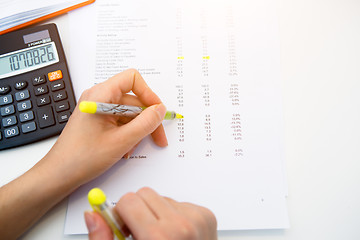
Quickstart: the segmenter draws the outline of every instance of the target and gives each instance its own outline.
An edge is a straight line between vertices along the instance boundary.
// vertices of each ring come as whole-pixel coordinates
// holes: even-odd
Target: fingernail
[[[161,119],[163,119],[166,113],[166,108],[164,104],[161,103],[157,105],[156,104],[155,109],[158,113]]]
[[[95,231],[97,227],[97,224],[92,212],[88,211],[87,210],[84,214],[84,216],[87,228],[89,232],[90,233]]]

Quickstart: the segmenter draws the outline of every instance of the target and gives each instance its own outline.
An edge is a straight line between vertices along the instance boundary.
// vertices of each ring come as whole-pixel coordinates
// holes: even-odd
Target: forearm
[[[76,186],[66,181],[61,173],[61,169],[57,169],[57,165],[52,165],[51,161],[45,157],[29,171],[15,180],[0,188],[0,235],[2,239],[15,239],[23,233],[30,227],[50,209],[75,189]]]

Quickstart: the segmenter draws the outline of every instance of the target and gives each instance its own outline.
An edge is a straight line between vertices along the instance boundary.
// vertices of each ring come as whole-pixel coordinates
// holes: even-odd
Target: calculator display
[[[55,44],[56,43],[52,42],[47,43],[36,46],[4,54],[0,56],[0,79],[12,76],[31,71],[59,62],[59,59]]]

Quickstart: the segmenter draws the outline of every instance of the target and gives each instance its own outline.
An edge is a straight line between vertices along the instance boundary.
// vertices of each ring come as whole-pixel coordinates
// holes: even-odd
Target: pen
[[[131,238],[124,238],[125,234],[121,231],[121,228],[118,222],[119,222],[119,218],[115,215],[112,209],[108,204],[106,201],[106,196],[102,190],[98,188],[94,188],[89,191],[88,196],[88,200],[90,204],[94,211],[100,214],[104,219],[113,232],[116,237],[120,240],[133,239]]]
[[[142,107],[125,105],[119,104],[103,103],[91,101],[82,101],[79,105],[80,111],[82,112],[96,114],[106,114],[117,115],[127,117],[135,117],[141,113],[146,107]],[[173,111],[167,111],[164,118],[166,120],[170,120],[179,119],[183,118],[183,116]]]

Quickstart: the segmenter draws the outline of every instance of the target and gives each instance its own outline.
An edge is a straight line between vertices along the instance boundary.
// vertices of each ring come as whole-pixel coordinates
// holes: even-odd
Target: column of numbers
[[[182,10],[181,8],[177,8],[176,13],[176,27],[177,35],[176,39],[177,59],[176,68],[177,76],[180,78],[184,76],[184,71],[183,73],[184,68],[183,64],[184,60],[183,49],[182,28]]]
[[[232,106],[239,106],[240,104],[240,99],[239,88],[239,84],[231,84],[229,90],[229,98]]]
[[[235,25],[233,15],[233,11],[231,7],[227,7],[227,16],[226,20],[228,31],[228,58],[229,70],[228,75],[231,76],[238,76],[238,65],[236,51],[237,50],[236,43],[236,38],[234,33]]]
[[[205,138],[205,139],[207,142],[211,142],[212,140],[212,136],[211,119],[211,114],[205,114],[204,121]]]
[[[177,76],[179,77],[183,77],[184,75],[184,68],[183,64],[184,60],[182,44],[182,37],[178,37],[176,38],[177,46],[177,55],[178,55],[177,59],[176,68]]]
[[[182,30],[183,26],[182,17],[182,8],[178,7],[176,10],[175,18],[176,22],[176,47],[177,51],[176,68],[176,73],[178,78],[180,79],[184,77],[184,60],[183,47]],[[178,144],[179,147],[177,155],[178,158],[185,158],[184,142],[185,142],[185,119],[177,119]],[[184,106],[184,88],[182,84],[175,85],[176,91],[176,100],[178,108],[177,111],[181,112]]]
[[[228,52],[229,60],[228,58],[229,70],[228,75],[231,76],[238,76],[238,66],[236,54],[236,40],[234,34],[230,33],[228,37]]]
[[[178,119],[177,121],[178,141],[179,143],[178,158],[184,158],[185,156],[185,152],[183,144],[185,141],[185,120],[184,118],[182,119]],[[177,100],[178,110],[180,113],[184,106],[184,92],[183,85],[176,85],[177,96]]]
[[[177,103],[178,107],[182,108],[183,106],[184,108],[184,94],[183,85],[176,85],[177,93]]]
[[[208,43],[207,36],[203,35],[201,38],[202,46],[202,62],[201,66],[202,74],[204,77],[208,77],[209,75],[209,63],[210,57],[208,53]]]
[[[204,156],[206,158],[211,158],[212,156],[212,150],[211,145],[212,139],[212,135],[211,114],[205,114],[204,123],[205,136],[205,140],[208,144],[207,143],[207,148],[205,149]]]
[[[235,159],[236,159],[243,156],[243,151],[241,147],[240,146],[242,138],[242,130],[241,115],[239,110],[240,104],[241,106],[240,97],[239,84],[235,83],[231,83],[229,89],[229,101],[233,109],[233,113],[231,115],[230,127],[231,131],[230,130],[231,137],[236,146],[234,149],[234,155]]]
[[[185,140],[185,134],[184,119],[179,119],[177,123],[177,127],[179,135],[178,141],[180,142],[184,142]]]
[[[208,39],[207,35],[208,25],[208,13],[206,8],[203,8],[200,13],[200,17],[201,23],[200,21],[201,40],[200,38],[202,49],[202,59],[201,66],[202,76],[204,77],[208,77],[209,75],[209,63],[210,57],[208,51]]]
[[[205,115],[204,122],[204,128],[205,138],[206,142],[212,142],[212,129],[211,122],[212,118],[210,113],[206,113]],[[202,91],[202,97],[204,106],[206,110],[207,111],[208,111],[211,104],[210,87],[210,85],[208,84],[203,84],[201,85]],[[207,148],[204,155],[207,159],[208,158],[212,157],[212,149]]]
[[[242,138],[241,121],[241,117],[239,113],[233,113],[232,115],[232,119],[230,125],[230,126],[232,130],[232,134],[233,140],[238,141],[240,141]]]
[[[209,84],[202,84],[201,86],[203,90],[203,96],[202,94],[203,102],[205,107],[209,107],[210,105],[210,88]]]

